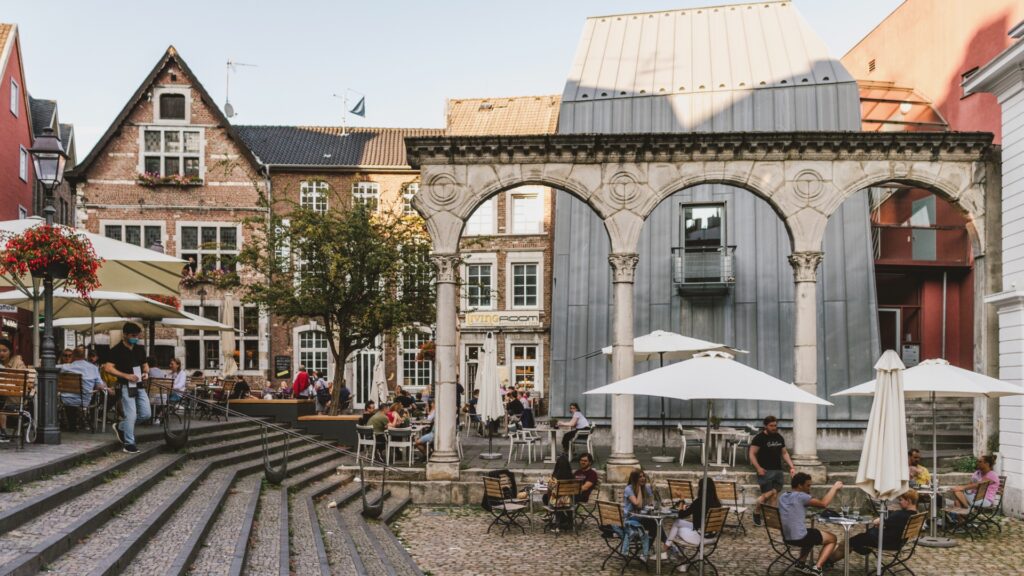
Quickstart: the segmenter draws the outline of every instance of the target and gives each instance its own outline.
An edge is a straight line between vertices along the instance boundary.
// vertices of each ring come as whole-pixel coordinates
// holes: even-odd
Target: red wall
[[[32,205],[32,184],[33,176],[30,164],[28,172],[28,181],[23,181],[19,176],[19,147],[31,148],[31,137],[29,113],[24,80],[21,71],[20,48],[16,37],[14,47],[6,65],[6,69],[0,72],[0,220],[18,219],[18,205],[24,206],[31,215]],[[19,114],[16,118],[10,111],[11,83],[12,78],[17,82],[22,93],[20,100]]]

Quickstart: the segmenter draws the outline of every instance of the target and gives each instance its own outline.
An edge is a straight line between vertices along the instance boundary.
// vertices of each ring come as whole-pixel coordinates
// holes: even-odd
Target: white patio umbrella
[[[686,336],[672,332],[657,330],[648,334],[635,338],[633,344],[635,362],[659,360],[659,367],[664,367],[665,360],[674,361],[684,360],[692,358],[694,354],[710,351],[721,351],[733,354],[747,352],[742,350],[734,349],[725,345]],[[657,462],[661,458],[670,463],[675,458],[665,456],[667,439],[665,398],[661,397],[661,414],[660,415],[662,431],[661,456],[654,457]],[[603,355],[612,356],[613,347],[609,346],[601,349]]]
[[[477,408],[480,418],[488,427],[488,452],[480,455],[482,459],[498,459],[502,455],[492,452],[493,430],[492,422],[502,418],[505,414],[500,388],[500,383],[497,368],[497,345],[493,333],[488,333],[484,341],[483,348],[479,358],[478,380],[477,389],[481,392]]]
[[[905,492],[909,486],[903,380],[902,376],[904,365],[895,351],[887,349],[875,365],[877,374],[874,398],[865,436],[855,484],[872,498],[880,501],[879,541],[877,559],[877,575],[881,575],[882,542],[888,501]]]
[[[92,326],[96,331],[117,330],[126,322],[136,320],[138,318],[104,316],[95,318],[95,325],[93,326],[89,317],[78,317],[62,318],[54,321],[54,327],[74,330],[80,332],[88,331]],[[172,317],[156,320],[157,323],[169,327],[180,329],[216,331],[235,331],[234,327],[185,311],[179,311],[185,318]]]
[[[382,350],[375,360],[372,376],[372,384],[377,401],[377,407],[379,408],[387,402],[388,390],[385,368],[384,355]]]
[[[995,398],[1005,396],[1024,394],[1023,387],[951,365],[944,359],[928,359],[915,366],[904,370],[902,374],[904,396],[912,398],[930,398],[932,410],[932,452],[933,456],[932,487],[937,494],[938,485],[937,466],[937,420],[935,408],[936,397],[984,397]],[[920,544],[927,546],[955,546],[953,539],[936,537],[936,498],[932,497],[930,509],[930,537],[921,539]],[[834,394],[832,396],[874,396],[877,380],[873,380]]]
[[[147,294],[180,295],[181,273],[185,262],[179,258],[82,230],[70,229],[74,233],[89,239],[98,257],[105,259],[97,272],[101,289]],[[30,228],[45,224],[45,220],[37,216],[24,219],[0,221],[0,233],[19,234]],[[28,292],[32,284],[31,278],[25,277],[17,278],[0,276],[0,286],[14,286],[23,292]]]
[[[831,406],[829,402],[765,373],[735,361],[732,355],[721,351],[697,353],[690,359],[628,378],[585,392],[585,394],[620,394],[641,395],[689,400],[707,400],[707,425],[705,429],[705,444],[710,442],[710,421],[712,412],[713,400],[738,399],[801,403]],[[703,485],[706,491],[709,464],[705,461],[703,471]],[[704,542],[702,531],[699,556],[703,558]],[[706,502],[706,494],[701,494],[702,502]],[[703,574],[703,561],[699,572]]]

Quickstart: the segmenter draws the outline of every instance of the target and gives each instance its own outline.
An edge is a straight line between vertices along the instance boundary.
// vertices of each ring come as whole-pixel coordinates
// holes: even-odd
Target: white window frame
[[[19,204],[18,209],[19,219],[25,219],[29,217],[29,212],[27,208]]]
[[[185,174],[185,158],[191,158],[198,157],[199,163],[198,179],[205,180],[205,129],[201,127],[186,126],[182,125],[151,124],[139,126],[138,142],[139,154],[137,171],[140,175],[146,172],[146,157],[159,157],[161,176],[168,176],[165,172],[165,157],[175,157],[179,159],[179,174]],[[180,134],[181,152],[165,152],[165,145],[167,132],[176,132]],[[199,136],[199,152],[184,152],[185,143],[185,132],[197,132]],[[160,151],[146,151],[145,136],[146,132],[160,132]]]
[[[223,365],[225,351],[222,347],[222,340],[220,332],[208,330],[188,331],[181,329],[181,338],[183,350],[187,350],[185,342],[198,341],[200,358],[198,369],[206,373],[218,373]],[[218,308],[217,321],[222,321],[224,312],[224,300],[207,300],[200,307],[200,301],[195,300],[182,301],[182,309],[184,310],[189,307],[199,307],[198,315],[203,316],[203,308]],[[208,342],[217,342],[218,356],[211,367],[210,359],[206,357],[206,344]],[[195,370],[194,365],[190,368],[187,352],[183,352],[183,364],[186,370]],[[185,332],[198,332],[192,335]]]
[[[471,253],[466,254],[462,265],[461,276],[463,281],[461,309],[465,312],[471,310],[494,310],[498,308],[498,302],[500,295],[500,288],[498,278],[498,263],[497,254],[493,253]],[[491,284],[490,305],[485,307],[481,306],[471,306],[469,300],[469,265],[490,265],[491,269]]]
[[[414,384],[406,384],[405,364],[406,354],[411,354],[414,359],[418,350],[405,350],[404,335],[409,332],[419,332],[421,343],[430,340],[431,329],[427,327],[411,327],[399,333],[396,347],[397,381],[403,388],[411,392],[423,390],[434,383],[434,361],[428,361],[420,363],[413,360],[417,371],[425,371],[427,375],[427,383],[421,383],[418,374],[414,378]]]
[[[544,252],[509,252],[506,256],[506,287],[506,305],[508,310],[544,310]],[[537,264],[537,306],[515,305],[514,284],[513,270],[515,264]]]
[[[126,226],[140,226],[140,241],[145,242],[145,227],[159,227],[160,231],[160,242],[166,249],[167,245],[166,222],[162,220],[110,220],[100,219],[99,235],[106,237],[106,228],[109,226],[119,226],[122,232],[120,241],[126,242],[124,228]],[[150,246],[139,246],[148,249]]]
[[[312,323],[303,324],[292,328],[292,341],[294,342],[292,376],[293,379],[300,365],[305,365],[308,369],[312,365],[303,359],[303,352],[307,352],[313,354],[323,353],[326,360],[326,370],[328,380],[333,380],[334,368],[334,360],[330,350],[329,344],[326,340],[326,332],[323,326]],[[302,335],[308,332],[320,332],[324,334],[324,348],[316,347],[311,347],[307,348],[302,345]]]
[[[28,182],[29,163],[30,163],[28,150],[23,146],[19,146],[19,178],[23,181]]]
[[[174,125],[179,126],[191,124],[191,89],[183,86],[159,86],[154,88],[152,100],[153,104],[153,123],[161,125]],[[160,105],[161,99],[160,97],[169,94],[179,94],[185,97],[185,119],[163,119],[161,115]]]
[[[412,182],[405,185],[402,192],[403,206],[403,214],[407,216],[415,216],[419,213],[412,207],[412,200],[419,191],[419,182]]]
[[[326,214],[329,209],[329,200],[330,186],[326,181],[320,180],[304,180],[300,182],[300,206],[314,211],[321,214]]]
[[[545,187],[541,186],[520,186],[506,192],[506,233],[512,235],[534,235],[543,234],[545,230]],[[517,198],[524,198],[528,196],[535,196],[539,211],[536,228],[529,231],[519,231],[516,229],[515,206]]]
[[[216,254],[219,261],[219,256],[223,254],[236,256],[236,261],[244,241],[242,226],[236,222],[207,221],[188,221],[177,223],[175,241],[176,255],[184,260],[183,253],[197,254],[196,272],[204,270],[202,263],[203,256]],[[234,250],[208,249],[203,249],[201,227],[232,228],[236,228],[236,246]],[[187,249],[183,247],[183,228],[198,227],[197,249]],[[218,244],[220,234],[218,229]]]
[[[515,370],[517,366],[521,365],[534,367],[534,375],[535,373],[534,385],[530,394],[532,400],[543,394],[544,388],[544,363],[543,359],[544,353],[544,348],[543,341],[539,339],[533,340],[522,340],[514,339],[510,336],[506,342],[506,356],[509,367],[509,387],[515,386]],[[515,360],[513,348],[517,346],[536,347],[536,358],[533,360]]]
[[[381,209],[381,188],[379,183],[368,181],[360,181],[352,183],[352,198],[353,204],[367,205],[371,199],[375,202],[373,212],[379,213]]]
[[[496,197],[492,197],[479,205],[470,216],[464,227],[462,236],[481,236],[494,235],[497,233],[496,202]]]
[[[17,81],[13,77],[10,80],[10,88],[11,92],[10,97],[10,112],[16,117],[20,117],[20,87]]]
[[[263,345],[260,328],[262,323],[263,314],[256,305],[240,304],[235,304],[232,314],[233,325],[235,329],[234,336],[235,341],[234,348],[239,354],[237,362],[238,370],[243,373],[260,374],[260,355],[266,351],[261,349]],[[243,309],[254,313],[256,320],[256,334],[244,332],[244,314]],[[246,367],[247,353],[251,345],[255,345],[253,359],[255,363],[255,368]],[[238,319],[235,323],[237,311]]]

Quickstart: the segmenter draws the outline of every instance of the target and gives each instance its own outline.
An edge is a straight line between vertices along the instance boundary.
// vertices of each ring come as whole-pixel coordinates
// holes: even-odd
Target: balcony
[[[970,241],[966,227],[940,226],[922,227],[874,224],[872,228],[872,240],[875,263],[879,265],[910,266],[970,266],[971,261]]]
[[[733,264],[735,246],[724,246],[715,248],[675,247],[672,251],[672,262],[673,282],[680,294],[719,294],[728,292],[735,281]]]

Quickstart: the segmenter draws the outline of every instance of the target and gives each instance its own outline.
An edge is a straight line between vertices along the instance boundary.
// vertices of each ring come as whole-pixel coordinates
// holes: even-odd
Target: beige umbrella
[[[78,317],[62,318],[54,321],[53,327],[85,332],[92,327],[97,331],[115,330],[120,328],[126,321],[138,320],[137,318],[117,317],[95,317],[95,326],[92,326],[88,317]],[[178,311],[185,318],[172,317],[159,319],[155,321],[165,326],[180,329],[216,331],[234,331],[234,328],[217,321],[184,311]]]

